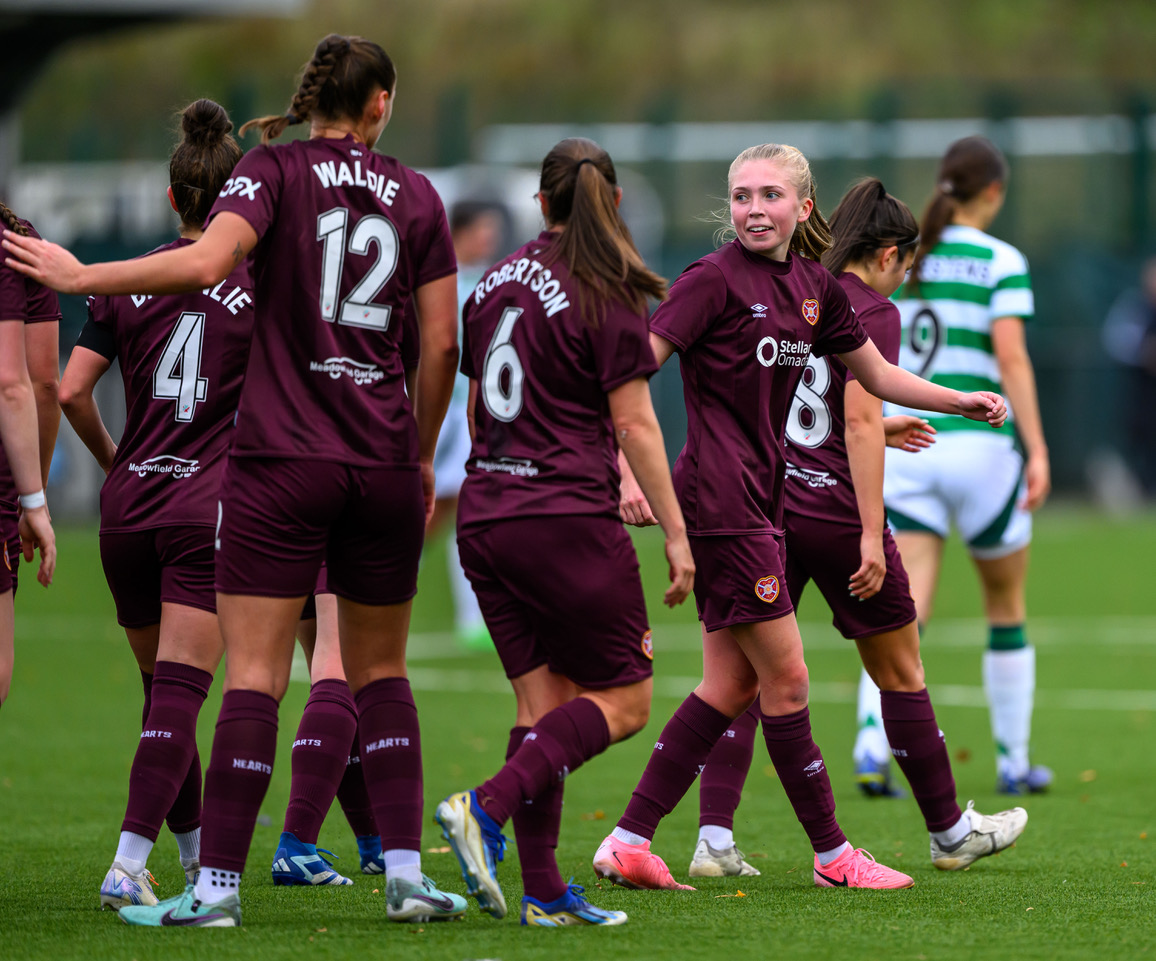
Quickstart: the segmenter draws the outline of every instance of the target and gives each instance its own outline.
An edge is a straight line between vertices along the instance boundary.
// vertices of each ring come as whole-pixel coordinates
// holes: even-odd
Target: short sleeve
[[[252,149],[239,161],[231,176],[225,183],[209,215],[210,222],[218,213],[229,212],[239,215],[249,223],[259,238],[263,236],[275,220],[283,182],[282,171],[272,148],[262,145]]]
[[[418,266],[414,283],[415,288],[457,272],[457,264],[447,219],[442,201],[430,184],[426,181],[430,214],[430,229],[424,250],[415,250],[415,260]]]
[[[14,320],[25,321],[27,317],[27,298],[25,280],[24,276],[11,268],[0,263],[0,320]]]
[[[898,309],[889,301],[884,304],[879,304],[856,314],[864,329],[885,360],[892,365],[898,365],[901,334],[901,324]],[[857,379],[848,368],[846,378],[848,382]]]
[[[24,278],[26,301],[26,323],[32,324],[54,322],[59,322],[62,316],[57,293],[49,288],[29,278]],[[40,239],[40,235],[30,223],[23,221],[30,235]]]
[[[596,328],[588,328],[588,337],[592,351],[596,375],[603,391],[608,392],[623,384],[640,377],[650,378],[659,369],[649,342],[649,331],[645,316],[634,312],[617,301],[611,301],[602,323]]]
[[[868,339],[868,335],[857,318],[846,293],[840,285],[829,275],[820,312],[819,327],[810,352],[816,356],[849,352],[863,345]]]
[[[994,320],[1000,317],[1013,316],[1028,319],[1034,316],[1034,298],[1027,261],[1023,254],[1014,248],[1007,247],[1000,250],[993,265],[994,273],[994,284],[990,304],[990,319]]]
[[[705,334],[724,311],[727,299],[727,287],[722,272],[714,264],[700,260],[690,265],[671,286],[667,300],[659,306],[650,319],[650,330],[672,343],[681,351],[687,350]]]

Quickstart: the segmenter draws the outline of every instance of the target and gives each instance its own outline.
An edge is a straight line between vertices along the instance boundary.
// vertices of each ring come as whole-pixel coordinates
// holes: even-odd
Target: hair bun
[[[232,131],[233,125],[223,107],[210,99],[200,99],[189,105],[182,113],[181,126],[184,140],[192,146],[210,147],[219,143]]]

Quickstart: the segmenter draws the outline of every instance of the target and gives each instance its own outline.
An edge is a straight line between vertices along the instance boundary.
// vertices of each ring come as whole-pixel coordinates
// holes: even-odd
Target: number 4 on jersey
[[[198,402],[207,400],[208,380],[200,375],[205,319],[205,313],[184,312],[180,316],[156,366],[153,377],[153,399],[176,401],[175,419],[179,422],[191,422]]]

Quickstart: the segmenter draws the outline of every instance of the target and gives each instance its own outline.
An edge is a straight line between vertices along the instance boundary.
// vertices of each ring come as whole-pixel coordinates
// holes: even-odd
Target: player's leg
[[[755,742],[761,716],[756,702],[745,712],[733,721],[713,749],[699,777],[700,798],[699,835],[688,873],[691,877],[754,876],[762,873],[745,861],[734,840],[734,819],[753,757]]]
[[[335,870],[317,845],[319,833],[346,769],[357,730],[356,708],[343,671],[337,631],[336,597],[329,593],[315,593],[312,628],[301,643],[302,629],[298,625],[298,638],[307,654],[311,683],[310,693],[294,738],[291,755],[291,788],[282,831],[271,870],[275,885],[351,885],[352,881]]]
[[[517,698],[518,716],[507,761],[500,771],[473,790],[453,794],[439,805],[437,817],[460,860],[466,882],[484,910],[500,918],[506,908],[496,877],[496,862],[501,857],[501,826],[512,817],[523,865],[523,922],[552,927],[565,921],[617,925],[626,916],[594,908],[563,882],[554,857],[560,823],[562,783],[568,775],[612,744],[639,731],[648,721],[652,685],[649,637],[637,561],[631,542],[618,522],[597,518],[555,518],[548,523],[510,521],[480,535],[461,538],[461,553]],[[521,548],[536,531],[540,551],[530,555]]]
[[[177,841],[181,865],[191,882],[199,868],[201,812],[201,768],[196,742],[197,719],[224,649],[215,613],[199,608],[167,601],[162,603],[160,624],[155,628],[128,629],[134,648],[142,657],[151,649],[155,657],[149,710],[130,772],[128,800],[115,860],[102,888],[102,906],[118,907],[125,904],[152,903],[117,894],[117,866],[132,878],[145,874],[148,858],[165,818]]]
[[[1008,555],[994,558],[973,557],[984,591],[985,611],[989,625],[988,643],[983,662],[984,685],[989,704],[993,737],[997,751],[997,788],[1001,793],[1020,794],[1044,791],[1051,785],[1052,777],[1050,769],[1030,763],[1030,737],[1035,685],[1035,648],[1028,642],[1025,626],[1026,617],[1025,588],[1029,549],[1024,547]]]
[[[1019,807],[988,816],[978,813],[970,803],[966,811],[961,811],[956,800],[956,789],[944,736],[938,725],[926,685],[919,650],[919,635],[914,621],[901,628],[856,640],[865,668],[881,688],[882,715],[895,760],[907,778],[929,831],[932,863],[943,871],[965,868],[978,859],[998,852],[1012,845],[1026,825],[1027,813]]]

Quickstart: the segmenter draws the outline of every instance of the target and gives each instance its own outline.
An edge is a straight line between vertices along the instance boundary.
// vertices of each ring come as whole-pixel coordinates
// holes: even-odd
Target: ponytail
[[[184,225],[199,228],[203,226],[220,191],[244,153],[231,133],[233,125],[223,107],[209,99],[201,99],[186,107],[181,116],[182,140],[173,151],[169,166],[170,184],[174,202]]]
[[[577,309],[582,320],[591,326],[598,326],[604,317],[606,300],[612,298],[639,312],[645,310],[648,298],[663,300],[666,295],[666,282],[645,265],[618,210],[616,202],[616,173],[609,154],[594,142],[583,138],[571,138],[558,143],[544,159],[541,170],[540,189],[546,200],[550,225],[565,225],[546,262],[563,260],[572,276],[580,282],[577,289]]]
[[[886,191],[881,181],[875,178],[865,178],[853,185],[844,196],[831,216],[829,223],[833,244],[822,256],[822,264],[833,274],[838,275],[850,264],[862,263],[876,250],[896,245],[904,257],[919,241],[919,227],[908,207]]]
[[[379,45],[360,37],[330,34],[319,42],[310,61],[304,68],[300,84],[285,115],[270,115],[248,121],[239,129],[242,136],[252,127],[261,130],[261,143],[267,143],[280,135],[289,126],[308,122],[314,116],[330,121],[360,117],[370,96],[379,88],[392,95],[396,82],[396,71],[391,59]]]
[[[913,296],[918,296],[921,271],[925,258],[939,243],[943,230],[951,223],[960,204],[967,203],[993,182],[1006,183],[1009,171],[1007,161],[997,147],[988,139],[978,136],[969,136],[951,144],[941,160],[937,174],[935,192],[924,211],[920,224],[920,242],[907,285],[908,292]]]

